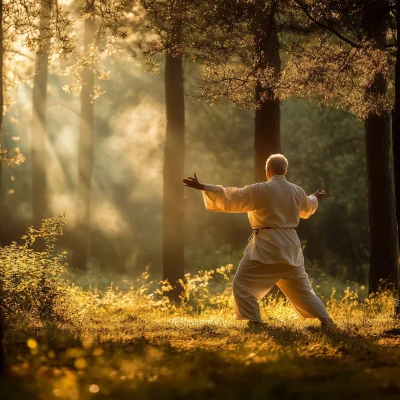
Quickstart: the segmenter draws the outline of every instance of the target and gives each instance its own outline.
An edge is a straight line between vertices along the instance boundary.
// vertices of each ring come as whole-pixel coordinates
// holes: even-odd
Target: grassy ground
[[[261,303],[261,313],[268,325],[264,331],[256,333],[248,330],[245,323],[234,321],[231,287],[233,267],[229,265],[187,276],[181,283],[183,290],[180,305],[172,304],[167,295],[171,288],[168,283],[152,280],[147,270],[139,279],[132,282],[119,278],[118,286],[103,284],[110,281],[101,272],[79,276],[68,274],[64,253],[57,252],[55,244],[65,222],[65,215],[44,221],[41,230],[30,229],[19,244],[0,247],[1,308],[6,321],[5,344],[9,375],[0,381],[0,400],[105,399],[115,400],[212,399],[359,399],[400,399],[400,323],[393,318],[394,299],[389,291],[368,297],[363,286],[351,285],[347,288],[318,269],[307,266],[317,293],[340,328],[332,334],[320,330],[316,321],[300,321],[283,297],[271,295]],[[46,241],[44,252],[34,252],[33,246],[38,239]]]
[[[262,312],[268,323],[266,330],[258,333],[250,332],[244,323],[233,321],[231,300],[217,307],[203,307],[202,311],[196,313],[192,307],[176,308],[164,302],[143,304],[143,297],[129,297],[126,292],[97,293],[97,303],[69,320],[56,323],[26,325],[23,320],[16,320],[7,333],[6,344],[13,379],[2,388],[8,391],[2,399],[161,399],[288,399],[292,398],[357,399],[398,399],[400,395],[400,326],[392,317],[392,300],[389,293],[360,301],[356,292],[349,290],[340,296],[336,295],[325,302],[340,328],[335,334],[322,332],[315,321],[300,321],[283,298],[271,297],[262,304]],[[70,303],[83,311],[88,302],[87,292],[78,292]],[[31,394],[20,394],[22,387]]]

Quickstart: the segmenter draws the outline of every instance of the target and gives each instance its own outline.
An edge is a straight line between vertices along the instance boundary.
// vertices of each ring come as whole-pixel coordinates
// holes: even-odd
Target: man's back
[[[294,184],[287,181],[283,175],[275,175],[270,181],[262,183],[256,184],[255,193],[256,198],[255,203],[256,209],[249,212],[249,220],[253,228],[261,228],[266,227],[275,228],[297,228],[300,218],[308,218],[316,209],[318,203],[315,200],[314,204],[310,204],[310,200],[302,188]]]

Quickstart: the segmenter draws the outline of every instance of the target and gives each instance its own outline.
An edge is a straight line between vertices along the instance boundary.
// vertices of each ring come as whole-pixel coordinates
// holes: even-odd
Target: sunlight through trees
[[[6,381],[4,398],[122,399],[127,398],[293,398],[302,393],[329,399],[348,393],[350,397],[393,398],[399,393],[399,365],[400,123],[400,1],[245,0],[0,0],[0,281],[0,384]],[[233,278],[253,227],[259,229],[293,229],[295,249],[301,256],[316,294],[339,326],[331,331],[320,330],[313,321],[301,322],[283,296],[251,297],[267,324],[247,327],[234,320]],[[205,213],[201,194],[190,187],[226,195],[226,202],[245,201],[246,185],[267,181],[265,163],[271,154],[282,152],[289,160],[287,179],[319,197],[322,189],[327,191],[316,216],[293,227],[254,225],[254,212],[268,206],[255,207],[255,190],[241,210],[249,211],[248,220],[240,214]],[[315,210],[319,200],[306,196]],[[355,381],[344,388],[341,378]],[[304,209],[304,201],[294,214]]]

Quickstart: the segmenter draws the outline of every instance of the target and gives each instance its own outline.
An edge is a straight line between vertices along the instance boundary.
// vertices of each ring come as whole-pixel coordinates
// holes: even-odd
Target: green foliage
[[[58,300],[66,301],[67,291],[67,286],[61,275],[66,271],[65,252],[58,254],[56,250],[56,241],[62,233],[62,228],[66,221],[65,214],[56,217],[44,220],[40,229],[29,228],[26,234],[22,238],[24,243],[20,244],[14,242],[7,246],[0,247],[0,277],[2,284],[2,295],[1,308],[6,319],[11,320],[22,314],[26,319],[39,323],[50,318],[56,318],[60,315],[54,311]],[[33,247],[39,241],[43,251],[35,251]]]

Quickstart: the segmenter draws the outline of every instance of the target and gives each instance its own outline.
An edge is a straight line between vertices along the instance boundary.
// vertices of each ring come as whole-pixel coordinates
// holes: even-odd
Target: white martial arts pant
[[[236,319],[244,319],[257,322],[261,322],[261,318],[258,300],[262,299],[272,288],[276,284],[285,295],[301,318],[318,318],[324,320],[330,318],[323,303],[317,296],[313,290],[307,274],[303,266],[291,266],[288,264],[264,264],[257,260],[253,260],[246,254],[241,261],[233,280],[233,291],[235,302],[235,309]]]

